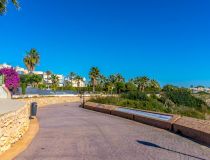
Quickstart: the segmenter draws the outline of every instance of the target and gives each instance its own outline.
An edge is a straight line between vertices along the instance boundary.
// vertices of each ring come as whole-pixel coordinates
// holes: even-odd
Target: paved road
[[[70,103],[63,105],[57,105],[41,108],[38,115],[40,123],[40,130],[37,136],[27,150],[17,157],[16,160],[210,160],[210,148],[205,147],[194,142],[164,130],[121,118],[92,111],[83,109],[78,107],[78,103]]]

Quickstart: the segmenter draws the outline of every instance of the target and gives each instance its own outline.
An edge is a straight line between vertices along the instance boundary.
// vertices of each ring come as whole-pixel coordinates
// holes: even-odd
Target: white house
[[[0,69],[5,68],[12,68],[12,66],[5,63],[1,64],[0,65]]]
[[[191,89],[193,93],[204,92],[210,93],[210,88],[204,87],[192,87],[194,88],[189,88]]]
[[[65,80],[65,82],[68,82],[72,84],[72,87],[86,87],[86,82],[85,84],[86,80],[84,77],[82,80],[78,81],[74,79],[72,79],[68,77],[66,77]]]
[[[14,67],[5,63],[4,64],[0,64],[0,69],[5,68],[12,68],[13,67],[18,73],[18,74],[22,75],[20,74],[28,74],[28,70],[27,70],[23,68],[18,66]]]
[[[47,73],[42,71],[33,71],[33,74],[39,75],[43,78],[44,82],[48,83],[46,84],[51,84],[52,83],[51,79],[51,75],[47,75]],[[53,74],[56,75],[58,77],[59,81],[59,85],[61,88],[64,84],[64,76],[60,74]]]

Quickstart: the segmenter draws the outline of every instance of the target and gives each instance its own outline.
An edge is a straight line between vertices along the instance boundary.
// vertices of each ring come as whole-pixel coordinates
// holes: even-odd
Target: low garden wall
[[[0,154],[1,154],[7,150],[24,135],[27,130],[28,130],[30,121],[29,118],[30,114],[28,105],[27,105],[24,103],[16,102],[8,99],[2,100],[1,98],[0,103],[1,103],[0,107]]]
[[[205,144],[209,145],[210,148],[210,121],[206,120],[201,120],[193,118],[187,117],[182,117],[182,118],[178,120],[173,124],[174,132],[179,133],[183,135],[198,141]]]
[[[65,103],[74,102],[78,102],[82,101],[81,97],[79,96],[38,96],[36,97],[29,97],[31,98],[26,97],[20,98],[22,97],[14,98],[18,101],[27,103],[29,105],[33,102],[37,102],[38,106],[39,107],[55,104]],[[84,98],[87,100],[90,98],[88,97]]]
[[[158,119],[156,119],[139,115],[128,113],[117,110],[116,109],[120,107],[118,106],[108,105],[95,103],[89,102],[87,102],[84,107],[84,108],[100,112],[117,116],[128,119],[137,121],[138,122],[144,123],[150,125],[160,128],[168,130],[172,130],[172,125],[176,120],[180,118],[181,117],[177,115],[167,114],[168,115],[172,117],[169,121],[165,121]],[[158,112],[149,112],[152,113],[156,113]],[[157,114],[161,114],[164,115],[163,113],[159,113]],[[145,111],[148,112],[150,111]]]
[[[158,113],[159,114],[160,114],[172,116],[172,118],[168,121],[152,118],[134,114],[122,112],[116,109],[120,107],[118,106],[109,105],[87,102],[83,108],[88,109],[100,112],[117,116],[125,118],[139,122],[153,126],[164,129],[169,130],[175,133],[178,133],[185,136],[207,145],[210,146],[210,121],[206,120],[199,120],[194,118],[182,117],[181,117],[177,115]],[[158,112],[153,112],[145,111],[147,112],[156,114]]]

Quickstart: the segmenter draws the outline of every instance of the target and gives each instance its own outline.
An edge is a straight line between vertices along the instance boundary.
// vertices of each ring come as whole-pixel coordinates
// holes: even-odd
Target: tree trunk
[[[93,93],[95,93],[96,81],[97,80],[93,79]]]

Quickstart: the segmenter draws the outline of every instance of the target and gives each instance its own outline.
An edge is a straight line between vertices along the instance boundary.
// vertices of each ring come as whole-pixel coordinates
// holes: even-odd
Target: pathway
[[[40,130],[37,136],[27,150],[17,157],[16,160],[210,160],[210,149],[187,139],[164,130],[153,127],[132,121],[118,117],[83,109],[78,107],[79,103],[66,103],[68,104],[54,105],[48,107],[40,108],[38,114],[40,125]]]

